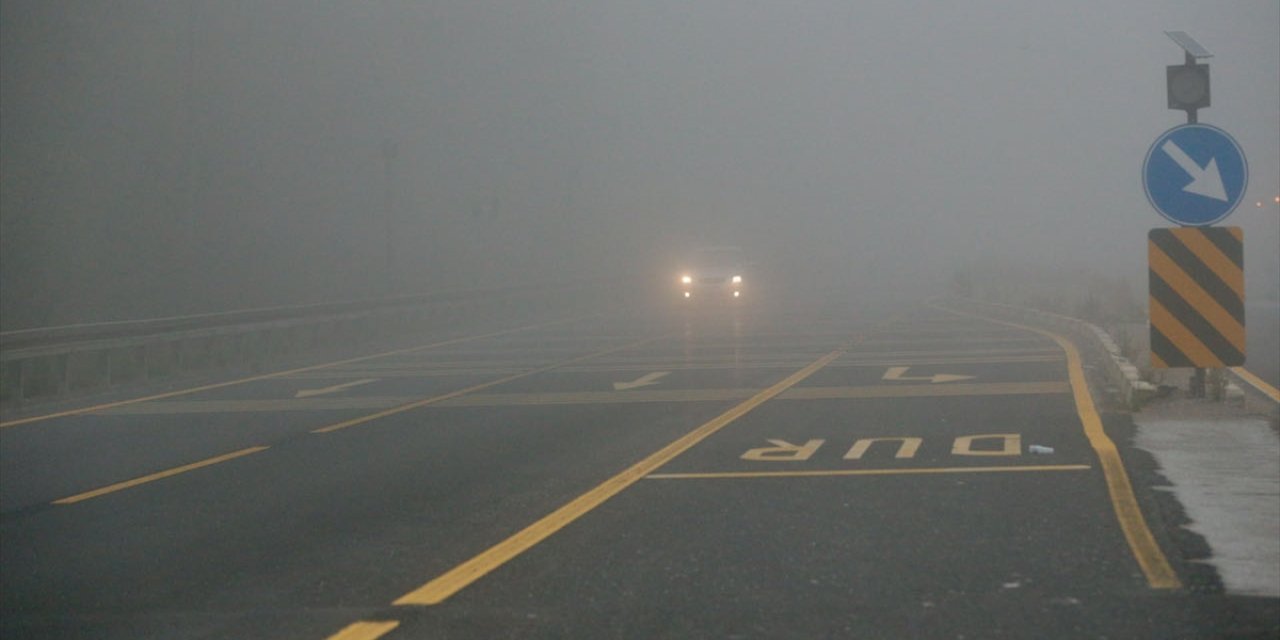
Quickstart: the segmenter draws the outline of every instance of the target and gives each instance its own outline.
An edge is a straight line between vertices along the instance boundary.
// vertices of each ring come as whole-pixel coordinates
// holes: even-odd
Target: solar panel
[[[1214,57],[1214,56],[1184,31],[1165,31],[1165,34],[1181,47],[1190,56],[1197,59]]]

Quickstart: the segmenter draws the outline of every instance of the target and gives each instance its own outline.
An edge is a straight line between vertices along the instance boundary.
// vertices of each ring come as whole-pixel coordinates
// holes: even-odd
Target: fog
[[[1213,105],[1199,119],[1234,134],[1249,158],[1249,193],[1227,223],[1245,228],[1249,298],[1280,298],[1280,36],[1280,2],[1228,2],[848,2],[522,1],[378,2],[86,1],[4,0],[0,13],[0,329],[21,328],[594,277],[668,279],[681,255],[697,244],[741,244],[757,265],[797,287],[854,296],[884,290],[931,292],[959,266],[981,260],[1044,269],[1087,268],[1123,277],[1145,292],[1146,230],[1170,225],[1148,205],[1139,182],[1143,155],[1161,131],[1185,121],[1185,113],[1166,109],[1164,66],[1182,63],[1182,52],[1162,31],[1184,29],[1211,51]]]

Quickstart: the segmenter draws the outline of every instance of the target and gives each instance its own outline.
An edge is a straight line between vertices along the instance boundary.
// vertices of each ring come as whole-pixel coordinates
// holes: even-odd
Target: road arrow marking
[[[334,393],[358,386],[376,382],[380,379],[363,379],[350,382],[317,389],[300,390],[295,394],[295,398],[305,398]]]
[[[630,382],[614,382],[613,387],[616,391],[632,389],[657,384],[657,380],[671,373],[663,370],[646,374]]]
[[[1225,202],[1229,201],[1215,157],[1211,158],[1206,166],[1202,168],[1189,156],[1171,140],[1167,140],[1160,148],[1192,178],[1192,182],[1183,187],[1183,191],[1197,195]]]
[[[903,381],[939,383],[952,382],[971,379],[975,376],[951,374],[935,374],[931,376],[921,376],[909,377],[905,375],[910,367],[904,366],[897,366],[893,367],[889,367],[882,379],[893,381]]]

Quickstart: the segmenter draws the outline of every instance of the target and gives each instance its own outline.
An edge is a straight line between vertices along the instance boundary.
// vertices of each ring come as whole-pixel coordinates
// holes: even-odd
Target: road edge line
[[[1241,366],[1228,368],[1244,381],[1274,401],[1280,404],[1280,391],[1255,374]]]
[[[1078,348],[1069,339],[1047,330],[958,310],[934,304],[935,308],[954,314],[972,317],[986,321],[1031,331],[1054,340],[1067,356],[1068,371],[1077,412],[1088,440],[1100,461],[1113,509],[1125,538],[1150,587],[1154,589],[1178,589],[1183,585],[1150,530],[1133,490],[1132,485],[1117,447],[1106,433],[1089,389]]]

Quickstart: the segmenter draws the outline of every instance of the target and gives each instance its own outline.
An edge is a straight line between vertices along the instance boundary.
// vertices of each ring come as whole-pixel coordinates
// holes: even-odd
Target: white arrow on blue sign
[[[1163,217],[1177,224],[1188,226],[1208,226],[1223,220],[1234,210],[1242,199],[1248,182],[1247,162],[1241,148],[1230,135],[1218,128],[1202,124],[1185,124],[1166,131],[1153,143],[1146,156],[1143,167],[1143,184],[1148,200]]]

